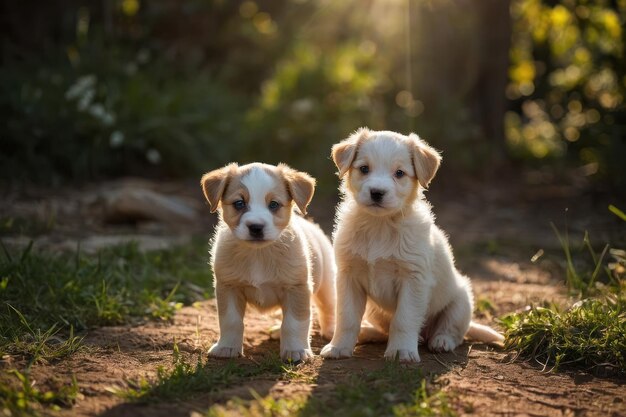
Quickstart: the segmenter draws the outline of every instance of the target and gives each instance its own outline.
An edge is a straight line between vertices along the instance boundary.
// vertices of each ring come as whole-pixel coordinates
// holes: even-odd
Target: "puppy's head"
[[[348,138],[332,147],[332,157],[339,170],[338,176],[343,179],[343,191],[350,194],[359,205],[371,214],[380,215],[391,214],[401,210],[417,198],[419,186],[426,188],[434,176],[439,166],[441,158],[438,152],[415,134],[407,136],[387,131],[371,131],[364,128],[358,130]]]
[[[306,173],[296,171],[284,164],[274,166],[257,163],[240,166],[234,163],[207,173],[202,177],[201,184],[212,213],[220,209],[222,218],[238,239],[259,246],[276,241],[290,221],[294,203],[304,215],[314,193],[315,180]]]

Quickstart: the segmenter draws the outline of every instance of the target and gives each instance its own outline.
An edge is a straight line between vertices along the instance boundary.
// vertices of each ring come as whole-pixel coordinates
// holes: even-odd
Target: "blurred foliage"
[[[6,5],[0,21],[5,29],[0,71],[0,108],[7,122],[0,127],[0,178],[52,183],[126,175],[193,176],[231,161],[285,162],[316,175],[321,184],[336,184],[329,156],[330,146],[361,126],[406,132],[412,129],[444,151],[448,169],[484,170],[486,157],[496,161],[506,147],[520,160],[554,164],[571,161],[585,167],[586,172],[617,185],[626,180],[624,159],[624,28],[626,1],[512,0],[509,17],[508,2],[487,0],[469,4],[456,1],[366,1],[359,4],[321,0],[238,1],[202,0],[143,2],[139,0],[56,1],[34,8],[18,3]],[[511,110],[506,115],[505,88]],[[512,17],[512,44],[509,51],[510,23]],[[511,63],[507,88],[508,57]]]
[[[3,141],[0,146],[0,174],[4,177],[18,177],[44,182],[53,182],[58,179],[86,179],[107,176],[156,172],[180,175],[195,174],[207,155],[227,159],[228,148],[220,145],[226,138],[234,135],[243,108],[242,99],[212,78],[210,72],[198,71],[192,65],[176,65],[173,58],[167,59],[158,55],[158,48],[142,36],[137,39],[124,31],[108,40],[102,31],[88,32],[90,9],[78,8],[77,12],[76,37],[66,48],[57,47],[46,56],[7,54],[3,56],[5,63],[0,71],[0,109],[7,119],[2,132]],[[134,13],[132,2],[122,2],[118,13]]]
[[[512,3],[512,14],[514,25],[511,50],[510,84],[507,88],[507,97],[513,101],[513,110],[506,115],[506,131],[509,144],[516,155],[525,158],[560,160],[566,157],[581,167],[584,174],[610,180],[614,185],[626,185],[626,109],[624,102],[626,91],[626,62],[624,54],[626,15],[626,1],[576,0],[543,1],[539,0],[517,0]]]

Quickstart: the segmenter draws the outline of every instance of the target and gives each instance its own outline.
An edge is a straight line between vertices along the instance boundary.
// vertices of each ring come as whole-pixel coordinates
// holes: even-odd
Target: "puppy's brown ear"
[[[349,171],[350,167],[356,156],[358,145],[361,140],[369,136],[370,132],[368,128],[360,128],[346,139],[337,144],[332,147],[331,155],[333,160],[339,171],[338,175],[340,179]]]
[[[217,210],[224,191],[230,177],[236,169],[238,165],[236,163],[232,163],[222,168],[204,174],[201,180],[201,184],[205,197],[209,203],[210,207],[210,212],[213,213]]]
[[[279,164],[278,167],[281,170],[286,182],[290,194],[300,211],[305,215],[309,204],[312,199],[314,192],[316,180],[307,173],[297,171],[284,164]]]
[[[412,132],[409,136],[413,143],[413,162],[418,181],[422,187],[427,188],[429,184],[434,177],[439,167],[441,161],[441,157],[438,151],[429,145]]]

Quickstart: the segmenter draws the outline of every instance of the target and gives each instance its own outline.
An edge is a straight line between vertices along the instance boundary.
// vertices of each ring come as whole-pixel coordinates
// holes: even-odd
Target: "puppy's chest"
[[[251,261],[240,266],[238,273],[224,277],[229,284],[242,290],[247,302],[261,310],[267,309],[279,305],[285,289],[288,284],[282,275],[285,273],[274,266],[258,261]]]
[[[266,309],[270,309],[279,305],[283,297],[283,293],[284,289],[280,286],[277,286],[270,283],[267,283],[255,286],[247,285],[242,288],[247,302],[261,311]]]
[[[375,224],[344,234],[343,248],[351,255],[362,259],[371,264],[387,260],[398,260],[409,264],[421,263],[427,251],[427,239],[422,238],[423,234],[418,233],[414,230],[404,230]]]
[[[407,279],[414,279],[409,271],[412,269],[403,263],[396,260],[382,260],[364,265],[366,279],[365,285],[368,296],[383,308],[394,310],[397,302],[398,292],[402,285],[402,282]]]
[[[242,290],[247,302],[261,310],[269,309],[279,305],[286,291],[295,286],[308,285],[309,277],[306,258],[299,256],[292,256],[286,257],[270,256],[266,253],[258,252],[225,251],[217,253],[214,262],[215,280],[225,285]]]
[[[307,271],[306,264],[296,265],[275,259],[253,259],[241,260],[233,259],[226,265],[217,268],[219,276],[216,278],[234,285],[247,286],[260,288],[270,286],[286,286],[295,285],[307,282]]]

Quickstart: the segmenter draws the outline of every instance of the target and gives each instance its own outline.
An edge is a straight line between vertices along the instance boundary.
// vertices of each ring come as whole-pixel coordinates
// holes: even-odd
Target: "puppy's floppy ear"
[[[213,213],[217,210],[224,191],[230,177],[234,172],[238,166],[236,163],[232,163],[222,168],[208,172],[209,173],[204,174],[201,180],[201,184],[205,197],[209,203],[210,207],[210,212]]]
[[[297,171],[284,164],[279,164],[278,166],[286,182],[291,197],[298,207],[302,214],[306,214],[306,210],[313,196],[316,182],[316,180],[308,174],[303,172]]]
[[[356,156],[358,145],[361,140],[369,136],[370,132],[368,128],[360,128],[346,139],[335,145],[332,148],[331,156],[335,164],[339,170],[338,176],[342,178],[350,168],[350,167]]]
[[[427,188],[430,182],[434,177],[439,167],[441,161],[441,157],[438,151],[429,145],[415,134],[411,133],[408,138],[412,141],[413,151],[413,162],[418,181],[422,187]]]

